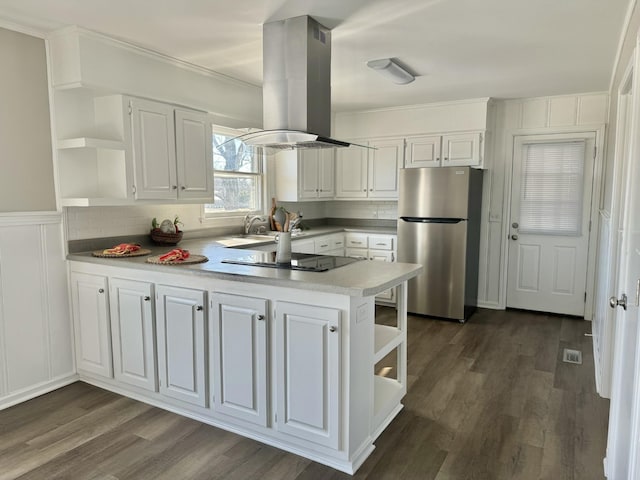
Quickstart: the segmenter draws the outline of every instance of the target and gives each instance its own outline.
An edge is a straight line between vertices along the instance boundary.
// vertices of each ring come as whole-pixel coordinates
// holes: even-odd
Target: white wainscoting
[[[69,310],[66,262],[62,231],[62,215],[56,212],[46,213],[18,213],[0,214],[0,410],[59,387],[75,380],[75,367],[73,358],[72,325]]]

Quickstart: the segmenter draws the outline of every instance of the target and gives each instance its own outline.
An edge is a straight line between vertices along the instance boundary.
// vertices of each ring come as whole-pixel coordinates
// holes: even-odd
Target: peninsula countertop
[[[119,267],[187,275],[203,276],[227,280],[292,288],[360,297],[375,295],[388,289],[421,273],[423,268],[420,264],[382,262],[367,260],[363,260],[324,272],[314,272],[222,263],[226,259],[232,260],[245,257],[253,251],[249,249],[226,248],[217,243],[216,238],[185,240],[179,246],[193,254],[206,256],[209,261],[205,263],[182,265],[162,265],[147,263],[147,257],[107,258],[94,257],[91,252],[69,253],[67,259],[71,261],[82,262]],[[151,255],[159,255],[168,252],[172,247],[151,247]]]

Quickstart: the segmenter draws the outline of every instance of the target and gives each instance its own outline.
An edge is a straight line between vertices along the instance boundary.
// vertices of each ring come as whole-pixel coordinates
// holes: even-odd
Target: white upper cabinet
[[[173,107],[168,105],[139,99],[130,100],[132,120],[133,155],[135,169],[135,199],[177,199],[177,182]]]
[[[369,146],[374,148],[374,150],[369,150],[368,169],[368,194],[369,198],[388,198],[393,199],[398,197],[398,183],[399,169],[402,167],[404,154],[404,139],[385,139],[383,140],[373,140],[369,142]]]
[[[72,111],[82,106],[83,114],[77,119],[72,115],[60,115],[57,147],[61,197],[64,206],[124,205],[138,202],[153,203],[163,202],[200,203],[210,202],[213,197],[213,152],[211,122],[207,113],[179,108],[169,104],[119,95],[96,97],[74,91],[55,92],[57,110]]]
[[[135,170],[135,199],[171,200],[198,200],[209,201],[213,198],[212,149],[212,132],[211,125],[206,113],[176,109],[172,105],[131,98],[133,151]]]
[[[367,187],[368,177],[368,150],[362,147],[351,146],[351,147],[338,149],[336,153],[336,198],[366,198],[368,189]]]
[[[400,138],[392,138],[388,139],[373,139],[365,142],[357,141],[357,143],[371,147],[370,149],[354,146],[337,150],[336,163],[336,198],[352,199],[365,198],[376,198],[397,199],[398,193],[398,170],[403,165],[404,147],[404,140]]]
[[[409,168],[414,167],[436,167],[441,165],[441,136],[424,136],[407,139],[407,147],[405,167]]]
[[[407,153],[404,167],[408,168],[451,166],[463,166],[482,167],[484,159],[484,136],[482,132],[472,132],[468,133],[422,136],[407,138]]]
[[[276,154],[275,164],[276,194],[278,199],[282,201],[297,201],[327,199],[332,199],[335,193],[334,182],[334,166],[335,148],[322,148],[320,149],[305,149],[294,151],[284,151]]]

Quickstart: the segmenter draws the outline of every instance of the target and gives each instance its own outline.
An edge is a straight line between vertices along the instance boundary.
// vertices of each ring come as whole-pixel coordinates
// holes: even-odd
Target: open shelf
[[[73,138],[61,140],[58,140],[57,145],[57,149],[93,148],[100,149],[121,150],[124,150],[124,144],[122,141],[110,140],[87,137],[79,137],[77,138]]]
[[[395,379],[382,377],[374,374],[374,407],[372,427],[372,432],[374,439],[381,433],[403,407],[400,402],[406,392],[401,383]]]
[[[402,342],[404,337],[402,331],[395,327],[375,324],[374,333],[374,363],[377,363]]]

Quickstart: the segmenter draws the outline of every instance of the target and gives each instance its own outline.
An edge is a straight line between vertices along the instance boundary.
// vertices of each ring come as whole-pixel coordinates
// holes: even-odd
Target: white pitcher
[[[276,254],[276,263],[281,263],[286,264],[291,262],[291,232],[281,232],[275,236],[275,241],[277,245]]]

